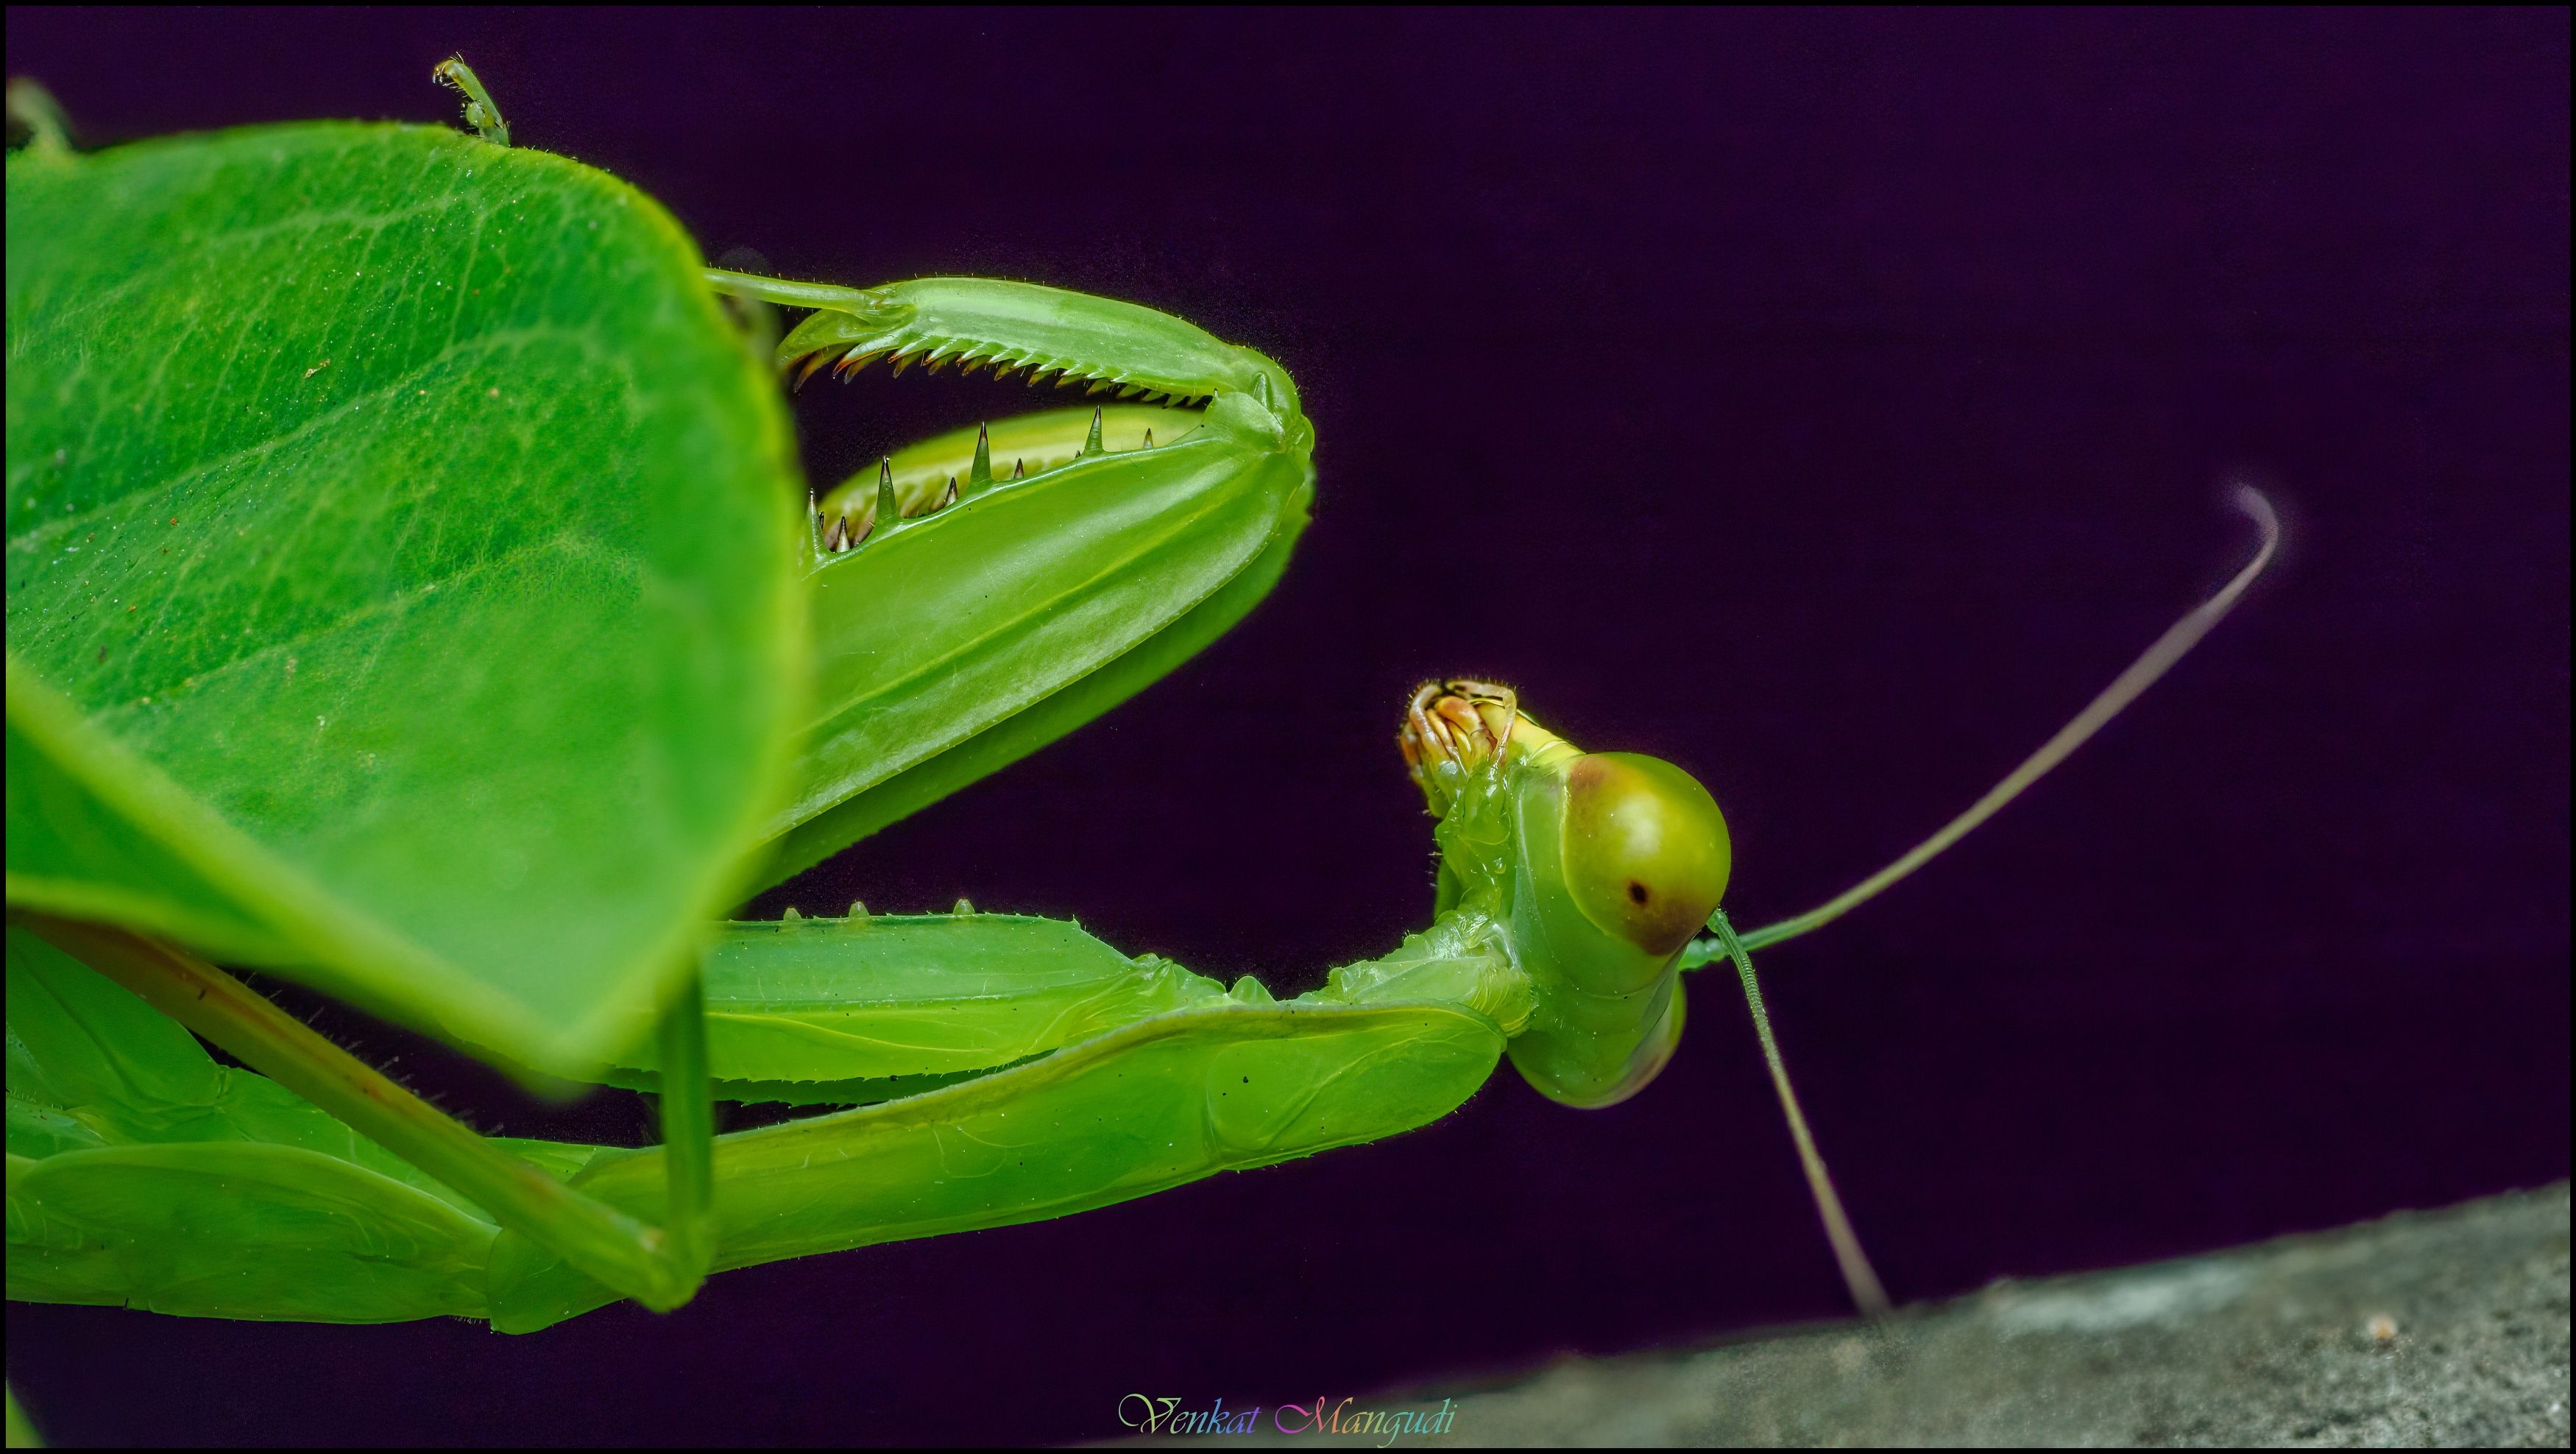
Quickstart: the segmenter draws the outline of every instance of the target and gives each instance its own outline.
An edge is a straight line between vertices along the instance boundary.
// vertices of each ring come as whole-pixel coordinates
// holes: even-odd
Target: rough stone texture
[[[1458,1398],[1453,1437],[1400,1443],[1664,1445],[1668,1444],[2569,1445],[2570,1293],[2569,1188],[2554,1187],[2157,1265],[1991,1288],[1953,1302],[1902,1312],[1882,1326],[1834,1325],[1686,1351],[1561,1363],[1506,1387],[1414,1390],[1362,1402],[1392,1409]]]

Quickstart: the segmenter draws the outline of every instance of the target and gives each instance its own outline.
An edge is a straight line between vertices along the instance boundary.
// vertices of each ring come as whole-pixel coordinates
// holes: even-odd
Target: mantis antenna
[[[1849,1222],[1796,1099],[1764,1007],[1749,954],[1720,909],[1713,914],[1708,925],[1737,968],[1760,1044],[1827,1236],[1856,1307],[1870,1317],[1884,1316],[1891,1305]]]
[[[2280,538],[2279,518],[2269,500],[2252,486],[2239,485],[2230,502],[2253,520],[2259,531],[2258,549],[2246,565],[2198,607],[2174,623],[2076,716],[1966,810],[1902,856],[1838,896],[1802,914],[1742,934],[1744,949],[1759,949],[1809,933],[1838,918],[1914,872],[1976,828],[2071,755],[2186,655],[2237,603],[2274,557]],[[1695,940],[1683,953],[1683,968],[1698,968],[1730,957],[1721,938]]]
[[[2202,604],[2176,622],[2074,718],[1965,811],[1896,860],[1848,890],[1814,909],[1738,937],[1722,909],[1711,914],[1710,937],[1693,941],[1682,954],[1681,967],[1692,970],[1725,958],[1737,968],[1758,1038],[1822,1222],[1855,1305],[1873,1318],[1889,1311],[1889,1301],[1850,1224],[1798,1104],[1761,997],[1749,951],[1812,932],[1872,898],[1933,859],[2001,809],[2073,753],[2189,652],[2237,603],[2274,557],[2281,533],[2277,514],[2267,498],[2250,486],[2239,485],[2230,501],[2257,524],[2260,540],[2253,558]]]

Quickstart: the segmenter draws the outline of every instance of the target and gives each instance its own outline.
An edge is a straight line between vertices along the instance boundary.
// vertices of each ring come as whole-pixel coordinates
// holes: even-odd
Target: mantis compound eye
[[[1567,895],[1591,923],[1659,959],[1675,953],[1701,928],[1720,901],[1730,874],[1731,846],[1724,818],[1710,793],[1686,772],[1660,759],[1632,753],[1590,753],[1568,764],[1560,853]]]

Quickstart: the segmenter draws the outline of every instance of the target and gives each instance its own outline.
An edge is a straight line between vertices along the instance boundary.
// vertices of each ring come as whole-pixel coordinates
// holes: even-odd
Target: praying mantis
[[[1857,1307],[1888,1305],[1804,1122],[1759,996],[1751,953],[1822,927],[1935,857],[2047,773],[2175,663],[2233,607],[2272,557],[2279,526],[2259,493],[2237,497],[2260,531],[2253,557],[2012,774],[1918,848],[1809,914],[1739,934],[1722,909],[1733,861],[1722,810],[1696,778],[1658,758],[1580,748],[1549,730],[1509,686],[1465,678],[1429,681],[1400,710],[1397,743],[1434,820],[1440,866],[1430,925],[1291,1001],[1117,950],[1062,920],[969,912],[720,923],[677,951],[667,991],[582,1006],[579,1056],[498,1010],[397,986],[370,998],[497,1064],[655,1093],[662,1144],[636,1149],[480,1137],[214,965],[241,941],[70,890],[62,863],[20,857],[20,815],[41,826],[72,786],[124,805],[75,753],[82,705],[16,650],[23,606],[35,631],[48,580],[20,541],[20,395],[12,384],[9,1296],[126,1305],[185,1315],[361,1323],[456,1315],[530,1333],[622,1298],[668,1312],[724,1269],[1076,1213],[1191,1182],[1406,1133],[1455,1112],[1506,1060],[1543,1095],[1581,1109],[1643,1094],[1680,1043],[1687,972],[1724,964],[1742,986],[1817,1207]],[[1280,364],[1151,308],[1029,283],[937,277],[862,289],[702,268],[685,305],[713,318],[716,294],[807,312],[764,362],[797,374],[956,366],[1117,392],[1121,402],[1034,413],[924,440],[804,503],[802,529],[779,532],[807,665],[794,757],[748,837],[771,883],[1046,744],[1163,675],[1243,617],[1284,569],[1315,492],[1314,430]],[[422,142],[431,161],[490,171],[572,165],[510,151],[499,109],[462,61],[442,65],[480,138]],[[827,1108],[761,1129],[715,1134],[717,1099]],[[12,379],[43,369],[43,316],[24,319],[12,271]],[[220,873],[177,837],[154,845],[209,879]]]

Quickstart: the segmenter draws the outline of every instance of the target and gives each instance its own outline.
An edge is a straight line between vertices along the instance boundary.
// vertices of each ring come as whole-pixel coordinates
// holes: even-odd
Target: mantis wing
[[[10,1299],[134,1306],[176,1314],[365,1323],[444,1315],[483,1316],[482,1270],[498,1228],[479,1208],[265,1077],[217,1065],[188,1032],[50,944],[13,925],[7,932],[7,1291]],[[508,1148],[562,1176],[581,1165],[593,1149],[513,1140]]]
[[[12,1300],[127,1306],[174,1314],[349,1323],[400,1321],[439,1315],[484,1316],[480,1273],[498,1228],[473,1214],[346,1161],[294,1147],[252,1141],[101,1146],[35,1160],[11,1153],[6,1164],[9,1225],[7,1295]]]

